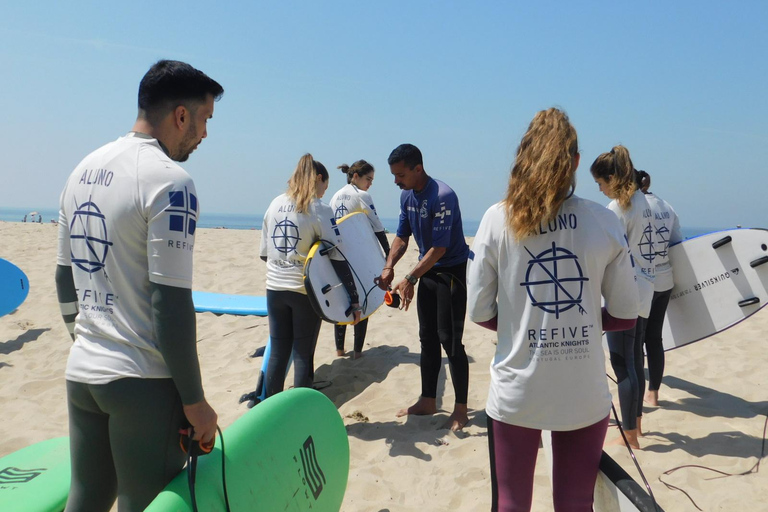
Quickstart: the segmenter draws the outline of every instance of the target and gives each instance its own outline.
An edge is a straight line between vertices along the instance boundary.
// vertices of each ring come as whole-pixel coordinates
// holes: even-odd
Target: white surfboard
[[[669,254],[674,276],[674,284],[667,311],[662,335],[664,350],[671,350],[706,338],[723,331],[746,319],[768,304],[768,229],[735,229],[716,232],[689,239],[670,247]]]
[[[385,292],[374,283],[374,278],[379,277],[385,264],[384,253],[366,215],[360,211],[344,216],[336,222],[342,238],[342,244],[336,248],[349,264],[351,269],[359,297],[362,310],[361,318],[365,319],[376,311],[383,304]],[[348,294],[332,266],[328,252],[331,246],[327,243],[319,241],[310,249],[304,268],[304,281],[308,296],[316,312],[326,321],[337,324],[350,324],[353,319]]]

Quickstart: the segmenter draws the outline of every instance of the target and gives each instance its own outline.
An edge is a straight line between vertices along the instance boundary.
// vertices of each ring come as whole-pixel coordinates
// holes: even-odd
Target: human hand
[[[217,423],[217,414],[207,402],[204,398],[199,402],[189,405],[184,405],[183,410],[186,417],[194,431],[194,435],[193,439],[204,445],[208,445],[212,443],[216,433]]]
[[[352,320],[351,325],[355,325],[359,323],[361,320],[361,309],[358,303],[353,303],[351,305],[353,317],[353,322]]]
[[[374,278],[374,283],[378,285],[380,289],[384,290],[388,290],[394,278],[394,269],[390,267],[387,267],[382,270],[381,276]]]
[[[404,279],[399,282],[391,292],[393,294],[399,294],[401,298],[400,309],[407,311],[412,300],[414,295],[414,287],[412,283],[405,279]]]

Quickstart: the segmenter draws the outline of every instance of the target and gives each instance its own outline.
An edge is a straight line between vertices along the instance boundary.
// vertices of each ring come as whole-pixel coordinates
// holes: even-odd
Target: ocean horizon
[[[209,213],[203,212],[196,227],[203,228],[232,229],[244,230],[261,229],[263,215],[249,214],[219,213]],[[28,222],[39,222],[41,218],[43,223],[49,223],[58,221],[58,209],[52,209],[10,208],[0,207],[0,222]],[[683,226],[681,229],[683,237],[687,239],[713,232],[742,227],[753,227],[751,226],[707,227],[693,227]],[[475,236],[481,220],[469,219],[463,219],[464,235],[470,237]],[[382,224],[389,233],[395,233],[397,229],[398,219],[394,218],[381,218]]]

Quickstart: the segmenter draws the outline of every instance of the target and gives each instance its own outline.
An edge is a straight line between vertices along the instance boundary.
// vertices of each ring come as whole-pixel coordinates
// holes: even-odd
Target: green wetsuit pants
[[[159,492],[183,469],[186,457],[179,444],[179,429],[187,426],[181,401],[173,379],[153,379],[123,378],[104,385],[93,385],[67,381],[72,477],[70,492],[65,512],[108,512],[117,498],[119,512],[143,511]]]

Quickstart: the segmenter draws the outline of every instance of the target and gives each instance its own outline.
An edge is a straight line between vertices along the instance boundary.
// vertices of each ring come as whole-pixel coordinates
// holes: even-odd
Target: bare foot
[[[436,403],[436,399],[432,398],[420,397],[415,404],[406,409],[400,410],[396,415],[396,417],[402,417],[408,415],[431,415],[437,413]]]
[[[362,357],[362,352],[358,352],[356,350],[353,354],[352,359],[356,360]]]
[[[469,419],[467,413],[467,404],[462,404],[456,403],[455,407],[453,412],[447,421],[444,428],[450,428],[451,431],[456,431],[460,430],[468,423]]]
[[[644,401],[650,405],[656,407],[660,406],[659,405],[658,400],[658,390],[651,390],[647,391],[644,397]]]
[[[624,430],[625,435],[628,443],[631,448],[636,449],[640,449],[639,441],[638,440],[637,429],[633,430]],[[607,446],[624,446],[625,444],[624,439],[620,436],[606,443]]]
[[[336,350],[337,357],[343,357],[345,354],[344,350]]]

